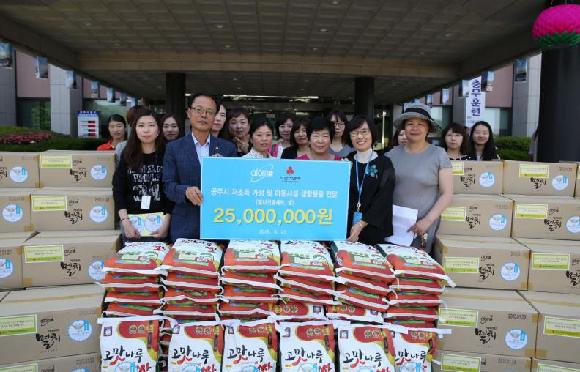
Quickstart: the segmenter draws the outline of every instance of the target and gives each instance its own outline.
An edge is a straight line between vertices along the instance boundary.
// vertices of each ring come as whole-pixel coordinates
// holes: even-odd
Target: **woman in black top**
[[[480,121],[475,123],[471,129],[470,138],[470,153],[469,155],[472,160],[481,160],[485,161],[494,160],[500,160],[495,144],[493,132],[490,124],[484,121]]]
[[[295,159],[299,157],[309,153],[308,129],[310,125],[310,121],[306,118],[297,118],[292,127],[290,135],[290,140],[291,146],[284,149],[281,156],[282,159]]]
[[[467,130],[465,126],[458,123],[451,123],[443,129],[441,136],[441,145],[447,153],[450,160],[472,160],[468,154],[468,141]]]
[[[352,162],[349,195],[348,240],[352,242],[358,241],[371,245],[383,243],[385,238],[392,235],[393,194],[395,181],[395,171],[390,159],[379,155],[371,148],[377,139],[377,133],[374,125],[362,116],[355,116],[347,125],[345,133],[346,142],[357,151],[346,158]]]
[[[121,224],[124,238],[131,240],[144,240],[134,224],[135,216],[131,222],[132,215],[147,214],[161,212],[166,213],[160,224],[152,223],[156,228],[151,234],[151,239],[161,240],[167,237],[171,217],[170,213],[173,206],[163,193],[162,178],[164,147],[164,140],[162,134],[162,129],[159,125],[152,111],[146,110],[137,115],[132,125],[132,131],[113,178],[113,190],[115,205]]]

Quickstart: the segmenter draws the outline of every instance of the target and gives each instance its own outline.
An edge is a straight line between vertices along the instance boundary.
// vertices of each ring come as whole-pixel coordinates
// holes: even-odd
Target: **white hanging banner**
[[[481,76],[477,77],[477,78],[470,80],[468,86],[469,88],[468,93],[465,99],[465,123],[466,127],[471,127],[477,122],[483,120],[485,109],[485,92],[482,92],[481,80]]]

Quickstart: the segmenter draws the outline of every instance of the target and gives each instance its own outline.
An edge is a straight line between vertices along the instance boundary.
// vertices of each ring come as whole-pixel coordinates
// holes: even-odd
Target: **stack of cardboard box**
[[[567,163],[548,164],[510,161],[500,162],[466,162],[453,163],[455,196],[452,205],[443,213],[434,254],[460,288],[449,290],[446,295],[447,308],[441,309],[439,327],[452,329],[453,333],[440,341],[435,370],[452,371],[478,370],[483,371],[575,370],[580,368],[580,281],[580,199],[574,199],[574,189],[578,187],[577,164]],[[498,181],[502,186],[493,190],[497,195],[489,195]]]
[[[0,208],[2,212],[0,227],[0,292],[0,319],[0,370],[9,365],[18,365],[19,370],[75,370],[98,371],[100,362],[98,340],[99,328],[95,321],[100,315],[103,290],[94,283],[103,277],[102,267],[105,260],[116,252],[119,242],[119,232],[114,230],[114,206],[111,187],[115,165],[113,152],[80,151],[76,152],[48,151],[43,153],[0,153]]]

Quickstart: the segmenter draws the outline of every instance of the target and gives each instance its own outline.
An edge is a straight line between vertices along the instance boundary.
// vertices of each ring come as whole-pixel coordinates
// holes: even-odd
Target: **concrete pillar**
[[[512,134],[515,136],[531,136],[537,127],[539,114],[540,86],[540,82],[542,54],[528,58],[528,73],[526,81],[513,81],[512,128]]]
[[[10,68],[0,68],[0,126],[8,126],[17,125],[16,118],[16,85],[15,81],[16,77],[15,67]],[[17,65],[16,62],[13,58],[13,66]]]
[[[542,57],[540,105],[538,135],[538,160],[547,162],[570,161],[580,161],[580,68],[580,43],[573,47],[556,49],[544,51]]]
[[[186,134],[185,127],[186,116],[185,111],[186,107],[185,94],[185,80],[186,78],[184,73],[166,73],[166,112],[175,115],[176,120],[180,127],[180,135]]]
[[[51,110],[51,130],[55,132],[73,136],[77,136],[78,132],[77,123],[77,115],[78,111],[82,110],[82,80],[77,74],[76,79],[76,89],[67,88],[65,84],[65,70],[49,64],[50,88]]]
[[[354,99],[355,102],[354,107],[354,111],[355,115],[365,115],[370,121],[374,120],[374,78],[370,77],[357,77],[354,82],[355,86],[355,90]]]

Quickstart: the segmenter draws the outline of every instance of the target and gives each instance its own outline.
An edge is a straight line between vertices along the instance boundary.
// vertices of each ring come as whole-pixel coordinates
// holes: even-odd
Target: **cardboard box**
[[[72,230],[106,230],[114,228],[114,204],[112,190],[103,188],[98,189],[82,188],[42,188],[31,195],[31,221],[34,228],[39,231]]]
[[[509,237],[511,232],[513,201],[509,199],[499,196],[485,195],[454,195],[451,205],[442,212],[438,233],[444,234],[486,236]]]
[[[0,304],[0,360],[5,364],[10,364],[52,358],[83,354],[99,353],[99,342],[100,326],[97,321],[101,314],[101,305],[105,291],[96,284],[87,285],[47,288],[34,289],[23,291],[11,291]]]
[[[453,189],[455,194],[489,194],[498,195],[502,193],[503,181],[503,163],[498,161],[451,161],[453,168]]]
[[[67,357],[55,358],[34,361],[21,364],[5,365],[0,365],[0,371],[23,372],[29,371],[48,372],[62,371],[69,372],[100,372],[100,354],[92,353],[93,354],[77,355]]]
[[[512,237],[519,238],[565,239],[570,240],[580,240],[580,199],[564,197],[546,197],[506,196],[514,200],[514,215],[512,225]]]
[[[542,291],[560,293],[567,293],[580,294],[580,241],[536,239],[517,239],[523,244],[527,246],[531,251],[530,258],[530,265],[528,281],[528,289],[534,291]]]
[[[508,238],[502,243],[476,242],[464,241],[461,236],[443,236],[439,235],[436,239],[434,252],[436,260],[442,263],[447,273],[459,287],[483,288],[492,289],[518,289],[523,290],[527,289],[529,260],[529,249],[513,240]]]
[[[0,241],[6,239],[22,239],[23,241],[28,239],[37,233],[33,231],[34,232],[14,232],[0,233]]]
[[[576,163],[547,163],[529,162],[506,160],[504,163],[503,188],[503,193],[508,194],[515,194],[535,196],[573,196],[574,192],[577,168]]]
[[[24,243],[25,239],[2,239],[0,242],[0,289],[12,289],[23,288],[22,283],[22,246]]]
[[[442,297],[447,307],[439,307],[439,315],[438,328],[449,329],[453,332],[438,340],[438,348],[443,350],[527,357],[534,357],[538,315],[535,309],[514,291],[508,291],[477,289],[449,288]]]
[[[439,350],[434,354],[434,362],[431,369],[435,372],[446,371],[468,371],[491,372],[529,372],[531,364],[531,358],[525,357],[517,357],[488,354],[468,353]]]
[[[102,270],[104,265],[104,261],[114,255],[117,250],[119,242],[119,235],[96,237],[86,237],[80,232],[73,237],[45,238],[40,234],[26,242],[22,248],[22,273],[24,287],[43,286],[50,286],[93,283],[102,280],[105,274]]]
[[[121,230],[90,230],[88,231],[83,231],[82,234],[83,237],[90,237],[117,236],[121,235]],[[44,231],[37,234],[36,237],[45,238],[51,238],[68,237],[72,236],[70,231]]]
[[[6,291],[2,290],[1,292],[0,290],[0,302],[2,302],[2,301],[10,292],[11,291]]]
[[[39,178],[39,153],[21,152],[0,152],[0,188],[36,188],[40,187]]]
[[[114,151],[87,151],[51,150],[40,154],[39,164],[40,172],[40,181],[41,187],[112,187],[112,179],[115,169],[115,156]]]
[[[531,292],[521,292],[521,294],[540,314],[538,325],[536,348],[536,358],[540,359],[553,360],[576,363],[580,363],[580,296],[568,294],[559,294],[543,292]]]
[[[31,217],[30,196],[34,191],[36,189],[19,189],[12,188],[8,189],[0,189],[0,209],[1,213],[0,224],[0,233],[24,232],[33,230],[31,223]]]
[[[540,360],[532,357],[532,372],[580,372],[580,364],[562,362],[558,361],[544,360]]]

